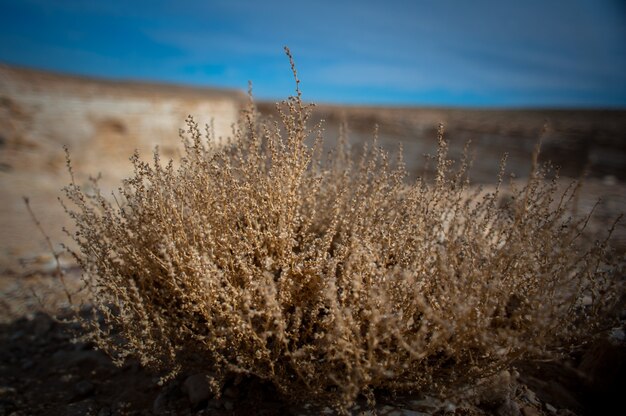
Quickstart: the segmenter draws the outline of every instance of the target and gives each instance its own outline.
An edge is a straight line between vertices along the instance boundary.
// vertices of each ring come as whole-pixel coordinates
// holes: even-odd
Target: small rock
[[[428,416],[430,413],[423,413],[418,411],[396,407],[389,405],[385,405],[378,409],[377,408],[378,414],[388,416]],[[364,412],[360,414],[368,414],[370,413]],[[354,413],[357,414],[359,413]]]
[[[548,403],[545,403],[545,409],[549,412],[553,414],[554,414],[558,411],[557,410],[555,407]]]
[[[502,370],[497,376],[497,382],[501,384],[509,385],[512,381],[512,377],[511,373],[507,370]]]
[[[42,337],[46,335],[51,329],[53,325],[53,321],[49,316],[42,313],[37,313],[33,320],[33,332],[36,337]]]
[[[0,396],[16,394],[16,389],[12,387],[8,386],[0,386]]]
[[[222,393],[223,396],[227,398],[231,398],[232,399],[237,397],[238,396],[238,392],[236,388],[232,387],[226,387]]]
[[[122,368],[123,371],[127,371],[129,372],[136,373],[140,371],[141,367],[139,363],[135,361],[128,361],[126,362],[125,362]]]
[[[512,395],[515,388],[516,382],[510,372],[505,369],[493,377],[485,384],[477,389],[474,394],[476,403],[481,407],[488,408],[493,411],[505,403]]]
[[[608,399],[612,397],[621,397],[623,392],[618,386],[623,385],[623,375],[626,371],[626,350],[623,343],[617,342],[608,337],[599,340],[585,353],[581,362],[578,368],[585,375],[588,386],[593,393],[600,396]],[[565,405],[565,407],[576,410],[572,405]]]
[[[13,410],[19,407],[17,403],[16,403],[12,400],[8,399],[5,399],[0,397],[0,414],[6,415],[8,414],[12,414]]]
[[[85,400],[83,401],[77,402],[67,405],[65,413],[65,416],[78,416],[95,415],[95,403],[91,400]]]
[[[74,375],[72,374],[67,373],[60,376],[59,380],[65,383],[70,382],[74,377]]]
[[[170,413],[169,409],[169,405],[171,401],[173,394],[173,388],[171,385],[163,388],[159,393],[153,403],[152,410],[153,414],[158,415],[164,415]]]
[[[540,403],[536,396],[535,392],[527,388],[524,392],[522,397],[528,402],[531,404],[535,405],[539,405]]]
[[[441,403],[438,400],[431,397],[425,397],[424,399],[418,400],[413,400],[409,402],[411,409],[416,410],[427,413],[436,411],[441,407]]]
[[[152,411],[155,415],[159,415],[164,414],[168,411],[167,409],[167,405],[168,399],[166,393],[162,391],[158,394],[153,403],[152,410]]]
[[[86,380],[82,380],[74,385],[74,400],[78,399],[85,398],[91,395],[95,391],[95,386],[90,381]]]
[[[602,180],[603,185],[612,186],[616,185],[617,182],[617,178],[613,175],[605,175]]]
[[[521,416],[521,411],[517,403],[509,398],[507,398],[498,407],[494,413],[498,416]]]
[[[35,365],[34,361],[30,359],[26,358],[28,359],[23,360],[21,365],[21,369],[24,370],[28,370],[34,367]]]
[[[66,368],[77,367],[89,370],[99,367],[109,367],[112,365],[109,359],[102,353],[98,351],[88,350],[81,351],[59,350],[51,356],[52,360],[55,364],[64,366]]]
[[[128,402],[124,401],[120,401],[115,403],[112,409],[112,413],[116,415],[129,415],[130,412],[129,412],[131,404]]]
[[[74,350],[77,351],[89,351],[93,349],[94,345],[93,343],[89,342],[77,342],[75,343],[74,344]]]
[[[211,392],[209,382],[207,375],[202,373],[200,374],[196,374],[189,377],[184,381],[182,389],[188,396],[189,400],[194,407],[199,405],[202,402],[209,399],[211,396]]]
[[[98,416],[112,416],[112,411],[109,407],[105,406],[106,407],[102,407],[98,413]]]
[[[397,408],[387,415],[392,416],[429,416],[429,414],[421,412],[408,409],[398,408]],[[446,413],[450,413],[451,412],[445,411]]]
[[[623,328],[619,327],[615,328],[613,328],[610,333],[609,338],[612,341],[616,343],[624,342],[626,339],[626,334]]]
[[[227,400],[223,402],[224,409],[228,411],[232,411],[234,408],[234,404],[231,400]]]
[[[546,400],[554,404],[555,408],[559,408],[582,409],[582,406],[576,397],[562,384],[555,380],[551,380],[546,387],[544,392],[549,395],[550,399],[546,397]]]
[[[541,413],[536,409],[530,406],[523,406],[521,410],[522,415],[525,416],[541,416]]]
[[[218,409],[222,407],[223,407],[223,401],[215,398],[212,399],[207,402],[207,407],[213,409]]]
[[[22,330],[17,330],[9,337],[9,341],[12,342],[13,342],[17,341],[21,339],[25,336],[25,332]]]

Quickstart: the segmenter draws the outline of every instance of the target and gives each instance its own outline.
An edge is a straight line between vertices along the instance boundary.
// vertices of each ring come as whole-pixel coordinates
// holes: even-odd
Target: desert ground
[[[313,414],[331,411],[281,403],[271,388],[249,380],[234,381],[219,400],[210,398],[205,387],[190,374],[161,387],[154,377],[133,362],[119,368],[89,344],[71,342],[73,326],[54,320],[46,311],[66,304],[57,276],[57,265],[47,243],[25,206],[24,196],[59,254],[68,242],[62,228],[72,225],[57,199],[70,180],[63,145],[68,147],[76,180],[82,184],[100,173],[103,190],[114,191],[131,172],[130,156],[135,149],[146,159],[157,145],[164,158],[178,158],[181,149],[178,134],[188,114],[214,131],[216,137],[227,137],[247,99],[244,92],[141,83],[98,80],[49,73],[0,65],[0,306],[0,415],[230,414]],[[577,209],[585,213],[598,203],[588,228],[590,235],[602,235],[626,208],[626,110],[526,110],[366,107],[319,105],[314,108],[313,123],[323,120],[325,142],[329,150],[339,135],[341,123],[346,123],[348,140],[355,149],[372,143],[376,128],[378,144],[393,153],[402,146],[410,178],[433,175],[424,155],[436,152],[438,124],[444,125],[451,156],[457,160],[470,139],[473,166],[469,177],[475,186],[494,187],[503,153],[508,153],[506,180],[521,181],[528,177],[533,150],[541,138],[541,160],[559,166],[559,182],[563,187],[575,179],[584,178]],[[626,311],[615,311],[622,316],[621,327],[608,328],[597,342],[567,362],[519,363],[518,371],[501,375],[509,389],[467,406],[426,397],[387,397],[382,392],[377,411],[389,415],[460,414],[538,415],[543,414],[594,414],[616,400],[620,382],[626,374],[625,333]],[[70,285],[78,286],[80,271],[67,254],[60,254],[60,264]],[[612,240],[616,257],[626,253],[626,220],[617,225]],[[275,103],[263,102],[256,104],[262,117],[276,117]],[[358,415],[362,407],[353,409]]]

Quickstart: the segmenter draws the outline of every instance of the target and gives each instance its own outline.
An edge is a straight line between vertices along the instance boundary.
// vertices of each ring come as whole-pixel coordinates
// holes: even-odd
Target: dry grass
[[[402,162],[390,163],[388,155],[373,144],[356,163],[342,140],[332,155],[322,155],[320,126],[307,127],[310,106],[304,105],[299,88],[295,96],[280,104],[280,120],[271,123],[259,119],[252,103],[243,114],[229,146],[219,148],[208,130],[206,141],[191,117],[183,139],[185,153],[179,165],[161,163],[157,149],[152,164],[133,156],[134,176],[123,183],[113,205],[97,191],[85,191],[73,181],[65,190],[67,210],[76,223],[77,259],[83,269],[85,283],[96,308],[105,317],[103,326],[93,320],[90,333],[99,346],[121,361],[133,355],[168,378],[184,371],[211,373],[216,394],[231,374],[247,374],[272,382],[289,400],[327,403],[344,410],[361,394],[371,398],[374,389],[450,393],[508,368],[515,359],[565,352],[599,323],[604,306],[612,301],[606,241],[585,246],[581,234],[587,219],[569,218],[576,185],[562,195],[556,193],[556,182],[545,180],[546,171],[536,166],[527,184],[503,200],[500,190],[488,194],[470,191],[465,162],[455,171],[446,155],[446,142],[440,129],[436,179],[406,184]]]

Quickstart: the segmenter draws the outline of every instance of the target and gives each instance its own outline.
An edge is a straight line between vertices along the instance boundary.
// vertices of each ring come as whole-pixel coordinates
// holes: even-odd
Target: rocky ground
[[[303,415],[334,414],[333,409],[316,407],[304,403],[296,404],[284,401],[272,387],[257,380],[240,378],[228,381],[221,398],[212,397],[204,373],[186,374],[162,386],[158,384],[158,378],[132,361],[117,368],[109,358],[90,344],[74,340],[81,333],[80,326],[63,320],[39,311],[38,303],[62,308],[66,303],[55,273],[39,273],[13,279],[12,283],[3,287],[5,304],[12,303],[22,308],[12,312],[17,316],[5,315],[0,327],[0,415],[24,416],[29,415],[98,415]],[[621,389],[626,370],[625,318],[620,325],[605,332],[592,345],[576,354],[568,362],[518,362],[514,371],[501,373],[492,384],[469,395],[469,399],[442,401],[420,394],[393,397],[378,391],[376,408],[372,411],[363,400],[351,410],[351,414],[412,415],[486,415],[515,416],[604,414],[612,406],[623,407]],[[66,277],[70,286],[78,287],[78,271],[69,269]],[[90,319],[87,306],[83,311],[83,319]],[[39,301],[31,293],[32,288],[38,291]]]
[[[67,144],[75,157],[77,176],[81,180],[102,170],[106,186],[114,189],[120,178],[128,174],[128,154],[136,147],[148,154],[151,146],[158,143],[167,155],[176,157],[177,131],[189,112],[205,123],[216,116],[218,134],[226,134],[242,101],[239,93],[200,91],[168,86],[107,82],[66,77],[0,66],[0,293],[0,416],[50,415],[197,414],[235,415],[310,414],[333,414],[333,410],[286,402],[269,386],[254,380],[231,379],[221,398],[211,397],[203,373],[186,374],[161,387],[156,377],[133,362],[119,368],[90,344],[71,342],[79,327],[56,320],[42,310],[62,311],[67,305],[56,272],[56,263],[23,204],[22,195],[30,196],[32,207],[56,245],[63,239],[61,228],[69,222],[56,201],[60,188],[67,183],[62,145]],[[626,111],[510,111],[374,108],[318,106],[313,120],[326,120],[325,135],[331,145],[337,137],[341,120],[348,123],[350,142],[357,147],[371,142],[374,126],[378,124],[379,144],[392,151],[402,144],[411,178],[433,173],[424,167],[424,154],[435,151],[437,123],[444,122],[453,157],[458,157],[467,139],[473,140],[474,160],[472,182],[492,187],[502,152],[509,152],[509,171],[522,180],[528,172],[530,156],[539,136],[543,136],[543,159],[560,164],[563,184],[586,173],[587,178],[579,202],[580,212],[587,211],[601,198],[589,227],[590,234],[603,233],[626,206]],[[622,324],[606,329],[593,343],[564,362],[519,362],[513,372],[501,374],[495,384],[465,401],[439,401],[427,396],[393,397],[378,392],[376,412],[391,415],[432,415],[436,414],[521,416],[602,414],[612,404],[624,408],[620,387],[626,376],[625,312],[620,311]],[[80,272],[67,257],[60,258],[69,286],[78,288]],[[613,244],[619,257],[626,253],[626,220],[616,228]],[[263,116],[277,116],[270,102],[258,105]],[[370,411],[361,402],[351,413],[356,414]]]

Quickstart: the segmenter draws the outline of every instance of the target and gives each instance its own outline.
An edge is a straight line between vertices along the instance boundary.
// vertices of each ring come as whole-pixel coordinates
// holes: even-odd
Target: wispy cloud
[[[626,8],[615,0],[527,0],[523,2],[398,0],[379,2],[362,0],[298,2],[287,0],[246,1],[142,0],[133,1],[25,0],[0,5],[0,59],[42,67],[74,67],[76,72],[130,76],[198,84],[214,84],[244,88],[248,79],[254,82],[261,97],[279,97],[291,91],[292,84],[282,45],[291,46],[311,100],[335,101],[429,103],[423,100],[454,104],[512,104],[540,105],[563,98],[563,105],[582,105],[601,102],[603,96],[607,105],[626,104]],[[26,52],[10,46],[18,38]]]

